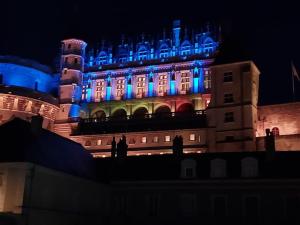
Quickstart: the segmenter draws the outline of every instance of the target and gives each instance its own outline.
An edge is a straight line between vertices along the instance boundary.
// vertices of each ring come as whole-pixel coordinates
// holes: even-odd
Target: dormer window
[[[147,55],[148,51],[147,50],[145,47],[141,47],[138,51],[138,60],[147,60]]]

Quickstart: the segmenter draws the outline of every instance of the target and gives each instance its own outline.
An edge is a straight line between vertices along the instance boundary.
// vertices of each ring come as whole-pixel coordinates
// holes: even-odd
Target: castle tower
[[[66,121],[74,119],[79,117],[80,109],[79,105],[81,98],[81,90],[82,78],[84,69],[84,65],[85,49],[87,44],[84,41],[76,39],[68,39],[62,41],[61,54],[60,68],[61,72],[60,83],[60,93],[59,97],[60,101],[60,111],[57,120],[60,121]]]
[[[208,141],[209,151],[214,152],[249,151],[256,151],[256,145],[257,111],[259,76],[260,73],[252,61],[247,61],[235,63],[211,66],[212,81],[211,100],[207,109],[208,127]]]
[[[175,49],[176,53],[179,49],[180,45],[180,31],[181,29],[180,24],[180,20],[176,20],[174,21],[173,22],[173,49],[175,46],[176,51]]]

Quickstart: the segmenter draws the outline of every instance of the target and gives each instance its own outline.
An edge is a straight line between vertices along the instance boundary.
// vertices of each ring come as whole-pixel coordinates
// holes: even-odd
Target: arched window
[[[277,127],[273,127],[272,130],[273,135],[275,136],[279,136],[280,135],[279,130],[279,128]]]
[[[214,43],[212,39],[210,38],[206,38],[203,44],[203,49],[204,53],[211,54],[213,52],[214,48]]]
[[[138,53],[138,60],[146,60],[147,58],[147,54],[148,52],[145,46],[143,46],[139,48]]]
[[[98,57],[98,64],[101,65],[107,64],[107,55],[105,51],[101,51]]]
[[[191,45],[189,41],[187,40],[183,42],[181,46],[181,55],[187,55],[191,54]]]
[[[165,44],[164,44],[160,46],[159,57],[160,58],[165,58],[169,56],[169,47]]]

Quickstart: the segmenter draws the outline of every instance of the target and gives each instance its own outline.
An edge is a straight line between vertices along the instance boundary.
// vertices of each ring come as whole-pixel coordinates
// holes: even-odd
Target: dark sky
[[[208,21],[222,24],[225,39],[231,44],[232,49],[239,49],[245,57],[254,60],[261,72],[261,80],[260,90],[261,98],[260,102],[265,104],[292,100],[291,72],[290,61],[294,60],[296,67],[300,68],[300,13],[295,1],[282,1],[278,2],[258,0],[233,2],[224,0],[206,1],[197,0],[193,1],[186,0],[182,1],[156,1],[122,1],[60,0],[38,0],[17,1],[11,0],[5,2],[1,1],[0,8],[1,33],[0,54],[5,55],[15,55],[36,60],[44,64],[52,66],[54,59],[58,53],[61,39],[72,37],[79,37],[92,44],[98,42],[103,38],[112,42],[119,41],[122,33],[135,39],[139,33],[151,34],[155,37],[161,34],[163,29],[171,29],[173,19],[181,19],[183,25],[196,29]],[[296,82],[297,96],[300,100],[300,82]]]

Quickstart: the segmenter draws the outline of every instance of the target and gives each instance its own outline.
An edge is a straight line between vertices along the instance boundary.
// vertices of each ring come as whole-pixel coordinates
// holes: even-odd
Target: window
[[[75,64],[78,64],[78,58],[75,58],[74,61]]]
[[[210,89],[211,87],[211,78],[210,71],[209,70],[205,70],[204,79],[204,85],[205,89]]]
[[[233,94],[224,94],[224,103],[232,103],[233,101]]]
[[[255,222],[255,220],[257,220],[259,212],[259,204],[258,197],[254,196],[249,196],[244,198],[244,216],[245,216],[252,221],[250,222]]]
[[[116,96],[119,98],[117,99],[121,99],[124,95],[125,85],[125,80],[123,77],[122,79],[118,79],[117,81],[117,85],[116,92],[117,90]]]
[[[189,140],[191,141],[195,141],[196,137],[195,139],[195,134],[190,134]]]
[[[158,88],[158,95],[161,96],[165,96],[167,91],[167,75],[165,74],[161,75],[159,75]]]
[[[141,142],[142,143],[147,143],[147,137],[142,137]]]
[[[188,167],[190,168],[186,168],[185,171],[185,176],[188,178],[190,178],[194,176],[194,168]]]
[[[105,89],[105,84],[104,80],[97,80],[96,83],[95,96],[95,100],[98,101],[102,100],[104,99]]]
[[[158,136],[154,136],[153,138],[153,142],[156,143],[158,143],[159,139],[158,140]]]
[[[171,141],[171,137],[168,135],[166,136],[165,137],[165,142],[170,142]]]
[[[112,141],[112,139],[108,139],[106,145],[109,145],[107,146],[111,145]]]
[[[232,72],[225,72],[224,75],[224,80],[222,81],[227,82],[232,82],[233,80],[233,76]]]
[[[188,92],[190,88],[190,74],[185,72],[186,73],[182,73],[181,76],[181,93],[185,93],[184,94]]]
[[[65,63],[68,63],[68,57],[65,57]]]
[[[64,69],[64,74],[67,74],[67,69]]]
[[[279,136],[280,135],[279,130],[279,128],[277,127],[273,127],[272,130],[273,135],[275,136]]]
[[[100,138],[99,140],[98,138],[97,143],[98,146],[102,144],[102,140]]]
[[[227,205],[225,196],[217,196],[213,198],[213,214],[216,218],[223,217],[227,215]]]
[[[234,141],[234,136],[226,136],[225,139],[225,141],[231,142],[229,141]]]
[[[130,138],[129,143],[130,144],[135,144],[136,142],[134,138]]]
[[[159,57],[161,58],[165,58],[169,56],[169,51],[167,47],[162,48],[160,49],[160,53]]]
[[[145,76],[139,76],[141,77],[137,77],[136,88],[137,92],[136,96],[137,98],[141,98],[144,97],[145,91],[145,80],[146,80]]]
[[[88,86],[87,85],[83,85],[82,88],[82,94],[81,98],[82,100],[86,99],[87,95],[87,88]]]
[[[224,117],[224,121],[225,123],[230,122],[234,122],[234,113],[232,112],[226,112]]]
[[[68,44],[68,49],[72,48],[71,47],[71,44]]]

